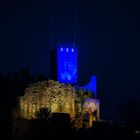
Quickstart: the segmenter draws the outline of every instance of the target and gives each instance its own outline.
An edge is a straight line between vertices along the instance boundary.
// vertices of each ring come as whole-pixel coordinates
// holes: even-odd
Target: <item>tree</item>
[[[42,120],[49,120],[49,118],[51,114],[51,113],[50,109],[46,108],[40,108],[39,111],[37,111],[35,115],[37,119]]]
[[[135,100],[131,100],[129,101],[121,107],[120,112],[121,116],[123,117],[125,122],[126,122],[129,127],[134,128],[140,128],[140,105],[139,101]]]

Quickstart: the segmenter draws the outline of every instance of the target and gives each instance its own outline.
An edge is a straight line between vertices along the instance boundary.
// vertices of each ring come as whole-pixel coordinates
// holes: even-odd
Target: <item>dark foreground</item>
[[[98,139],[109,140],[118,140],[122,139],[127,140],[139,140],[140,138],[140,134],[136,132],[135,131],[134,129],[127,127],[115,124],[113,124],[102,122],[95,122],[92,128],[89,129],[85,128],[80,128],[78,129],[72,126],[72,124],[68,122],[64,122],[64,120],[54,121],[50,123],[44,120],[26,120],[20,119],[16,121],[13,131],[13,139],[16,140],[35,140],[54,139],[81,139],[79,140],[87,139],[100,140]]]

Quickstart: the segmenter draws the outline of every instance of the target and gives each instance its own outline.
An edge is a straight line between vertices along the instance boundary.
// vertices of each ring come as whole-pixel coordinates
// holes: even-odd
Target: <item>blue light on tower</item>
[[[71,51],[74,52],[74,49],[72,47]]]
[[[66,52],[70,51],[69,50],[69,48],[66,48]]]
[[[77,83],[78,74],[77,69],[77,49],[75,48],[61,48],[63,47],[57,49],[57,60],[58,70],[58,74],[57,72],[58,78],[57,76],[58,81],[65,83],[68,83],[73,84]]]
[[[63,50],[63,48],[61,48],[61,53]]]
[[[96,83],[97,83],[96,76],[94,75],[92,75],[89,83],[83,86],[83,88],[94,93],[94,94],[96,98],[97,94],[96,96],[97,92],[96,89],[97,91],[96,86],[97,86]]]

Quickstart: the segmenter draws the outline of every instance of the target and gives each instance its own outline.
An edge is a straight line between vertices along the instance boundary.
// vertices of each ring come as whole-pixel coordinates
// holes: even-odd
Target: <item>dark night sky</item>
[[[75,43],[78,47],[79,53],[79,84],[86,84],[92,74],[96,74],[98,79],[98,93],[102,101],[104,108],[109,112],[116,111],[116,107],[121,103],[135,98],[140,100],[140,59],[139,51],[140,41],[139,42],[140,34],[140,4],[135,0],[125,0],[127,1],[119,0],[70,0],[48,0],[44,1],[40,0],[36,1],[24,0],[2,0],[0,3],[0,71],[4,73],[19,71],[24,67],[29,67],[33,74],[41,73],[45,73],[48,78],[49,76],[49,68],[50,62],[49,53],[51,49],[56,47],[56,44],[67,43],[71,43],[73,38],[73,33],[75,36]],[[75,16],[77,20],[74,20]]]

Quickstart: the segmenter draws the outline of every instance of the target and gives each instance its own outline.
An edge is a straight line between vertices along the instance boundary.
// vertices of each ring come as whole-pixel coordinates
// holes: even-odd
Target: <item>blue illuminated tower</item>
[[[51,78],[55,80],[59,80],[57,81],[64,83],[76,84],[78,79],[78,68],[77,57],[78,51],[77,53],[77,48],[65,47],[60,47],[58,48],[52,52],[51,57],[52,57],[51,66]]]
[[[82,88],[83,88],[94,93],[95,99],[97,96],[97,88],[96,90],[97,86],[96,88],[97,84],[96,86],[97,80],[95,75],[92,75],[89,83],[83,86]]]

